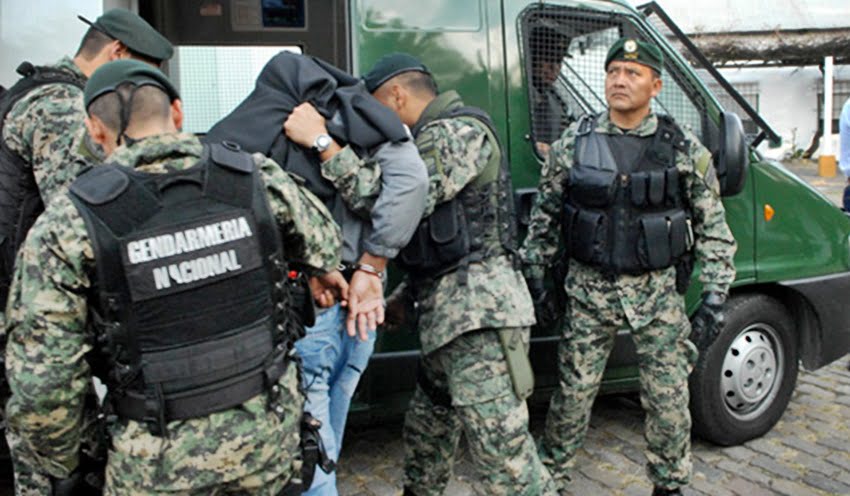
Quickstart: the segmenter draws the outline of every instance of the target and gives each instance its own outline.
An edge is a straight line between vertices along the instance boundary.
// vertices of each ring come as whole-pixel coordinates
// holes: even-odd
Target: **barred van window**
[[[604,97],[605,72],[604,60],[611,45],[624,35],[646,40],[646,35],[624,15],[542,4],[527,9],[519,24],[523,62],[528,92],[531,128],[531,135],[535,142],[548,144],[557,139],[566,127],[586,113],[602,113],[607,107]],[[706,104],[699,92],[668,58],[662,77],[664,82],[662,93],[653,101],[653,109],[658,112],[669,114],[687,128],[705,140]]]

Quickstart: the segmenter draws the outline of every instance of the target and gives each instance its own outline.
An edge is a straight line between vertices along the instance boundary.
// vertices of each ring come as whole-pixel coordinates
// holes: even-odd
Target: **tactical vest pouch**
[[[603,208],[612,204],[615,199],[618,174],[615,170],[604,170],[588,166],[581,166],[570,169],[570,183],[571,187],[569,193],[574,202],[588,207]]]
[[[639,207],[647,205],[647,193],[648,174],[644,172],[639,172],[631,175],[630,178],[630,193],[632,204]]]
[[[649,204],[653,206],[658,206],[664,204],[665,194],[665,185],[666,171],[662,170],[663,171],[653,171],[648,174],[648,194]]]
[[[677,258],[684,254],[690,247],[688,241],[688,220],[684,211],[678,211],[671,215],[670,222],[670,235],[671,253],[674,258]]]
[[[665,170],[665,188],[667,205],[676,205],[680,198],[679,171],[674,167],[672,167]]]
[[[521,332],[514,328],[499,329],[498,334],[516,397],[522,401],[530,397],[533,392],[534,386],[534,376],[528,355],[528,352],[521,338]]]
[[[665,215],[645,215],[640,220],[641,233],[638,253],[644,266],[649,269],[660,269],[669,266],[672,262],[672,258],[670,250],[668,219]]]
[[[421,222],[408,245],[401,250],[398,260],[405,269],[415,273],[420,273],[436,271],[443,272],[450,270],[470,252],[470,244],[463,207],[459,201],[455,199],[438,205],[430,216]]]
[[[575,220],[575,227],[572,234],[575,241],[571,247],[571,253],[578,261],[591,262],[597,260],[600,254],[605,252],[605,235],[607,231],[607,217],[602,213],[583,209],[578,211]]]
[[[689,220],[685,212],[680,210],[668,213],[641,216],[640,221],[641,232],[639,238],[638,255],[641,265],[648,269],[653,270],[666,268],[672,265],[691,248],[689,238]]]

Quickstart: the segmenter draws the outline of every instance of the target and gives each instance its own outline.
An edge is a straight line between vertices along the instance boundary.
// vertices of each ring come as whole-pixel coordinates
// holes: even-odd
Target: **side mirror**
[[[734,196],[742,191],[748,175],[749,163],[749,149],[743,129],[742,123],[737,114],[730,112],[722,112],[720,126],[720,146],[714,158],[716,172],[719,180],[721,196]]]

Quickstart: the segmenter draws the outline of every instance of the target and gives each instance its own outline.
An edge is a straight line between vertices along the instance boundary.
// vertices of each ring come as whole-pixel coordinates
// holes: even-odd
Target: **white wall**
[[[37,65],[52,64],[65,55],[72,56],[76,51],[80,41],[88,26],[76,18],[78,14],[93,20],[101,14],[104,2],[100,0],[0,0],[0,85],[9,86],[19,78],[14,69],[23,61],[27,60]]]
[[[722,74],[732,83],[758,83],[760,96],[759,109],[761,115],[783,139],[783,146],[778,149],[770,149],[765,142],[759,149],[768,157],[779,158],[797,148],[807,149],[817,130],[818,123],[822,116],[817,115],[818,104],[817,99],[818,91],[822,83],[822,76],[818,67],[804,67],[800,68],[765,68],[721,69]],[[835,79],[850,79],[850,66],[835,67]]]

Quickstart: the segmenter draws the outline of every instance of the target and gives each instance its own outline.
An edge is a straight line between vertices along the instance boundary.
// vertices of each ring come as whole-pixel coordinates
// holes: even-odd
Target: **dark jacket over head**
[[[282,131],[282,126],[294,108],[303,102],[309,102],[326,118],[329,134],[340,143],[349,145],[361,154],[385,142],[397,142],[409,139],[404,126],[395,114],[369,95],[360,80],[317,58],[282,51],[269,61],[258,76],[255,89],[240,105],[215,125],[206,136],[205,141],[211,143],[227,140],[236,142],[246,151],[264,153],[273,159],[286,170],[307,180],[307,187],[327,204],[334,195],[333,186],[319,175],[318,159],[311,151],[291,144]]]

